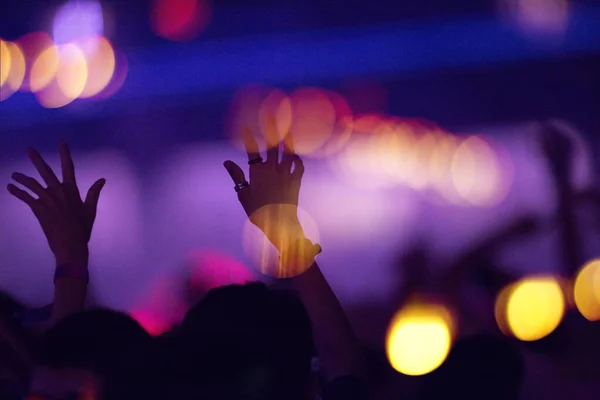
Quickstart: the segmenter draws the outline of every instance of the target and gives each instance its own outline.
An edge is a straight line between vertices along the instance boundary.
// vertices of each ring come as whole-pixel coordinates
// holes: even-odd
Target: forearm
[[[53,325],[63,318],[71,314],[84,310],[87,292],[87,284],[82,279],[62,278],[55,282],[53,311],[52,312],[50,322]]]
[[[315,262],[312,267],[302,274],[292,279],[292,285],[299,295],[307,311],[313,327],[313,335],[317,352],[323,367],[326,378],[330,380],[336,377],[347,375],[352,375],[362,377],[364,373],[361,354],[356,338],[348,320],[338,300]]]
[[[57,260],[57,269],[54,281],[54,295],[53,306],[50,323],[52,325],[68,315],[84,310],[86,302],[88,280],[87,278],[88,274],[87,270],[88,266],[87,260],[77,261]]]
[[[572,191],[570,185],[566,182],[559,181],[557,183],[558,211],[560,228],[561,244],[561,252],[563,263],[565,273],[570,276],[576,272],[583,260],[581,258],[581,250],[576,221],[574,213],[574,205]]]

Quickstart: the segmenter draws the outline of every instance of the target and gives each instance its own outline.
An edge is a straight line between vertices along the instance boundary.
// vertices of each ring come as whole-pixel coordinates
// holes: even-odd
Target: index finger
[[[28,154],[30,159],[34,165],[36,169],[42,178],[49,187],[57,186],[61,184],[60,183],[54,172],[42,157],[36,149],[32,148],[28,148]]]
[[[248,161],[254,160],[260,157],[260,153],[257,142],[255,140],[251,130],[247,126],[242,129],[242,137],[248,156]]]
[[[60,145],[60,153],[63,183],[71,185],[76,185],[75,170],[71,155],[70,150],[66,142],[62,141]]]

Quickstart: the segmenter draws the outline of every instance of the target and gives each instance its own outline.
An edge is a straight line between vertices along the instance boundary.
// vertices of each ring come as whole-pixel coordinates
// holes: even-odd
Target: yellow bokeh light
[[[246,254],[257,267],[262,274],[278,278],[289,278],[301,274],[313,264],[309,259],[288,263],[280,262],[279,253],[269,239],[253,222],[257,222],[268,231],[268,236],[278,243],[278,247],[285,249],[294,244],[297,236],[291,237],[290,232],[296,232],[297,222],[287,217],[297,214],[304,231],[304,236],[317,244],[319,240],[319,230],[315,221],[306,211],[289,204],[270,204],[254,212],[246,222],[243,229],[243,248]],[[303,249],[309,254],[311,249]]]
[[[583,316],[590,321],[596,321],[600,320],[600,259],[594,259],[583,266],[577,275],[574,286],[574,297],[575,303],[578,309]]]
[[[58,70],[56,74],[56,79],[59,87],[65,96],[68,98],[76,99],[81,95],[86,85],[88,74],[86,58],[82,50],[74,44],[69,44],[59,47],[59,56],[60,62]]]
[[[451,314],[447,308],[441,305],[422,303],[409,303],[400,310],[393,318],[388,329],[386,340],[386,352],[389,363],[395,370],[406,375],[417,376],[429,373],[436,369],[444,362],[448,355],[451,347],[453,334],[453,326]]]
[[[26,69],[26,64],[24,55],[19,45],[13,42],[3,42],[10,61],[10,66],[0,92],[0,101],[3,101],[19,90],[24,80]]]
[[[517,338],[524,341],[533,341],[538,340],[552,333],[558,326],[562,320],[565,310],[565,299],[561,283],[556,277],[534,277],[526,278],[504,289],[497,298],[496,307],[496,319],[501,330],[505,333],[510,332]]]
[[[82,98],[89,98],[94,96],[104,90],[111,80],[115,71],[115,54],[112,45],[109,40],[103,37],[89,37],[78,42],[78,46],[84,53],[87,66],[87,79],[79,97]]]
[[[7,79],[11,68],[11,55],[8,46],[7,42],[0,39],[0,87],[3,86]]]
[[[55,77],[59,67],[59,54],[56,46],[52,45],[40,53],[40,55],[35,60],[30,73],[30,88],[32,92],[36,93],[44,89],[52,82]]]

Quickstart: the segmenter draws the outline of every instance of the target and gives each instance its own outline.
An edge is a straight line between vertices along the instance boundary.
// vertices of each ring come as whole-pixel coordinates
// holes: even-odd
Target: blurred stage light
[[[452,166],[455,154],[459,146],[459,139],[448,133],[442,132],[437,135],[437,142],[429,161],[429,179],[431,187],[434,188],[436,193],[440,195],[443,200],[450,204],[457,205],[463,205],[464,201],[458,193],[453,185]]]
[[[230,138],[231,143],[239,150],[245,151],[245,146],[242,139],[242,133],[244,129],[250,129],[253,133],[260,147],[266,147],[264,138],[267,119],[273,115],[269,115],[279,109],[280,104],[286,96],[284,92],[275,90],[256,84],[250,84],[244,86],[236,91],[233,98],[229,112],[227,133]],[[278,122],[277,128],[279,132],[286,127]],[[268,101],[267,97],[272,97]]]
[[[58,44],[66,44],[83,37],[104,35],[104,23],[102,7],[98,1],[90,0],[70,0],[63,4],[58,10],[54,18],[53,29],[53,33],[54,41]]]
[[[255,281],[254,274],[242,263],[229,255],[214,251],[206,250],[198,250],[192,252],[189,257],[191,264],[189,283],[192,287],[204,293],[212,289],[228,285],[239,284]]]
[[[128,314],[141,325],[150,335],[154,336],[158,336],[168,331],[172,328],[173,324],[168,321],[164,319],[156,313],[151,310],[141,309],[135,309]]]
[[[280,268],[279,257],[279,253],[263,232],[256,227],[248,218],[244,224],[242,243],[244,251],[249,259],[257,266],[258,271],[265,275],[280,278],[288,278],[301,274],[312,265],[292,266],[288,268]],[[264,207],[256,211],[251,218],[260,218],[271,233],[273,237],[286,238],[286,232],[292,231],[291,226],[279,216],[295,212],[294,206],[287,204],[272,204]],[[319,243],[319,230],[317,224],[311,216],[305,211],[298,207],[298,217],[304,230],[304,235],[314,243]],[[284,248],[293,243],[288,243],[284,240]]]
[[[59,58],[60,62],[56,77],[57,82],[62,92],[66,97],[74,99],[78,98],[82,93],[86,85],[88,74],[87,61],[84,53],[76,44],[69,44],[59,47]]]
[[[594,259],[583,266],[577,275],[574,286],[574,297],[575,303],[580,313],[589,321],[596,321],[600,320],[600,259]]]
[[[31,69],[30,76],[30,90],[35,93],[39,92],[45,88],[54,80],[60,64],[58,48],[53,44],[41,52],[35,60]]]
[[[198,36],[207,26],[212,16],[212,6],[208,0],[154,0],[152,5],[151,14],[151,24],[154,31],[158,36],[174,41],[186,41],[191,40]]]
[[[6,81],[8,77],[10,71],[11,65],[11,55],[8,47],[8,43],[0,39],[0,87],[2,87]]]
[[[416,376],[428,374],[438,368],[446,359],[451,348],[454,331],[454,326],[452,315],[448,309],[442,305],[422,303],[409,303],[400,310],[392,319],[389,326],[386,339],[386,352],[389,363],[395,370],[406,375]]]
[[[43,52],[55,45],[50,35],[44,32],[33,32],[20,37],[17,41],[23,51],[26,63],[26,72],[21,91],[34,91],[32,88],[32,70],[36,61]],[[36,82],[34,86],[42,86],[45,79],[49,82],[51,78],[55,74],[58,63],[57,56],[56,59],[56,66],[48,65],[48,71],[37,71],[36,73],[39,77],[42,72],[45,72],[46,78],[42,75],[40,78],[42,82]]]
[[[274,89],[263,99],[257,110],[258,115],[252,119],[257,119],[259,124],[260,130],[254,134],[261,134],[269,148],[279,145],[280,141],[284,139],[290,131],[292,120],[292,107],[290,99],[282,90]],[[270,138],[268,130],[274,128],[270,125],[274,119],[275,125],[276,135],[271,134]]]
[[[549,276],[547,277],[532,277],[523,279],[504,288],[497,297],[495,309],[495,314],[498,325],[502,332],[513,335],[521,341],[533,341],[541,339],[554,331],[562,320],[565,310],[565,298],[561,283],[557,278]]]
[[[500,0],[500,7],[510,18],[514,19],[521,29],[527,33],[538,36],[543,35],[555,36],[564,34],[569,22],[569,0]]]
[[[303,88],[295,91],[290,95],[292,115],[290,130],[293,136],[295,149],[298,154],[303,155],[309,155],[321,149],[333,134],[336,122],[336,111],[329,96],[322,90],[315,88]]]
[[[102,37],[92,36],[76,41],[78,48],[81,49],[85,57],[87,68],[87,77],[84,88],[78,98],[89,98],[95,96],[106,88],[110,82],[115,71],[115,55],[112,44],[106,38]]]
[[[48,57],[48,62],[52,68],[56,61],[55,57],[57,57],[58,63],[55,74],[48,84],[41,90],[36,92],[36,96],[40,104],[47,108],[58,108],[67,105],[79,97],[85,88],[88,76],[87,62],[83,51],[76,45],[72,43],[70,44],[56,46],[55,50],[49,49],[39,57]],[[34,65],[31,76],[39,69]],[[42,66],[39,70],[43,70]]]
[[[124,52],[117,49],[114,49],[115,62],[114,69],[111,80],[101,92],[94,96],[94,99],[102,100],[111,97],[117,93],[124,85],[128,75],[128,63],[127,58]]]
[[[340,152],[347,144],[351,137],[354,125],[352,112],[344,97],[333,91],[324,91],[334,108],[336,121],[329,139],[319,150],[312,153],[311,156],[316,157],[328,157],[333,156]]]
[[[348,105],[342,97],[336,93],[316,88],[303,88],[295,91],[289,96],[279,89],[272,90],[265,96],[260,89],[256,91],[254,101],[258,101],[258,98],[264,97],[258,108],[258,123],[260,127],[259,131],[262,135],[268,147],[276,145],[287,137],[288,133],[292,133],[295,152],[303,156],[320,157],[326,157],[337,153],[345,146],[352,132],[352,115]],[[277,132],[277,136],[268,137],[268,120],[274,118]],[[247,116],[243,118],[248,121],[247,127],[252,126],[256,116]],[[252,112],[253,107],[247,105],[237,112],[244,113]]]
[[[471,136],[462,142],[455,153],[452,165],[452,177],[456,191],[468,204],[484,207],[492,207],[501,203],[508,194],[509,184],[512,176],[504,176],[504,167],[494,149],[483,138],[476,136]],[[507,171],[512,171],[511,167],[507,166]]]
[[[6,57],[9,61],[4,65],[0,65],[3,67],[7,65],[7,72],[0,74],[3,79],[3,83],[0,87],[0,101],[3,101],[19,90],[23,82],[25,76],[26,64],[24,55],[19,45],[13,42],[2,41],[0,51],[2,51],[1,55]]]

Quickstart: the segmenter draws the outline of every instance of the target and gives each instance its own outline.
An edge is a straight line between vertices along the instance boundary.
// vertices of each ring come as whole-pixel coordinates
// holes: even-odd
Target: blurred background
[[[420,375],[434,369],[437,361],[416,371],[394,362],[392,314],[401,303],[399,288],[411,285],[402,256],[425,249],[431,276],[439,276],[436,291],[448,286],[444,273],[474,246],[514,223],[535,220],[535,228],[518,230],[520,240],[504,243],[493,258],[504,274],[516,278],[544,274],[541,284],[523,303],[540,307],[534,294],[559,287],[557,314],[541,334],[520,334],[513,321],[504,332],[530,342],[553,332],[566,310],[578,308],[587,320],[600,319],[600,272],[586,272],[587,300],[575,304],[574,271],[566,273],[561,248],[565,235],[553,161],[539,139],[543,120],[567,138],[568,179],[572,193],[595,193],[600,105],[600,3],[590,0],[341,1],[291,0],[154,0],[108,1],[3,0],[0,4],[0,175],[8,183],[12,171],[34,174],[24,151],[34,145],[57,167],[59,138],[67,138],[73,150],[80,185],[87,186],[100,177],[107,178],[91,243],[93,292],[97,303],[133,312],[153,332],[163,332],[185,312],[185,298],[177,292],[195,282],[203,288],[258,278],[264,260],[258,232],[247,222],[222,163],[227,158],[243,164],[246,156],[238,139],[243,126],[263,136],[268,119],[274,118],[281,139],[290,130],[307,167],[300,202],[302,219],[310,238],[322,244],[321,266],[364,340],[376,347],[387,339],[390,365],[408,375]],[[42,306],[51,299],[52,256],[31,211],[4,191],[0,193],[0,287],[32,306]],[[580,245],[578,267],[598,256],[598,208],[594,201],[570,206]],[[502,317],[494,316],[494,300],[503,285],[473,285],[463,293],[493,321],[483,326],[502,329]],[[458,329],[457,338],[471,328]]]

